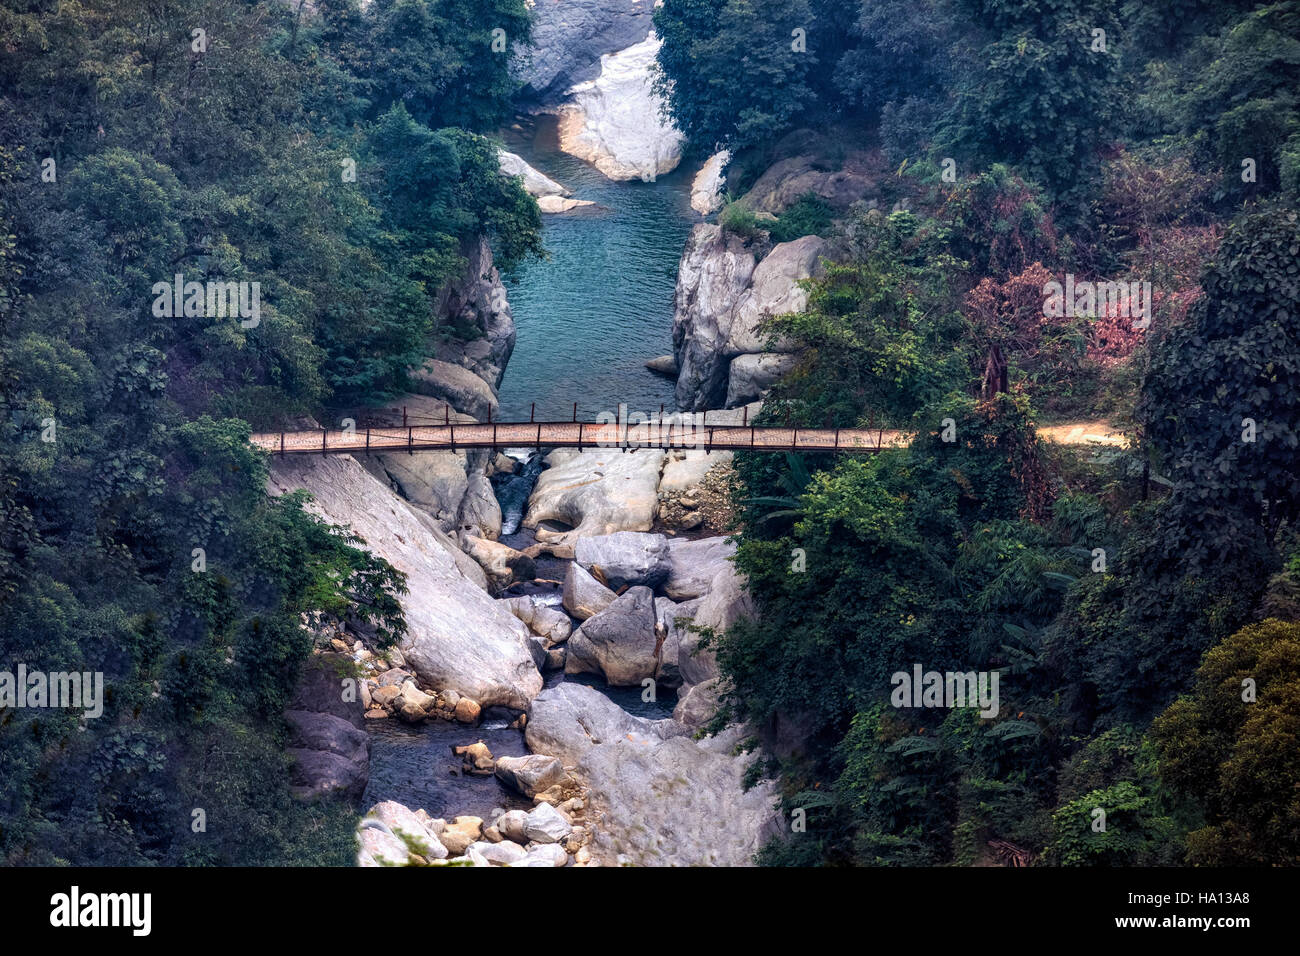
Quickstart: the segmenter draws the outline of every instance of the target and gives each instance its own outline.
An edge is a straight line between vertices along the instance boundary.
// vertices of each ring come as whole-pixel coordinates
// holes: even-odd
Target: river
[[[670,352],[674,289],[680,255],[696,216],[689,204],[691,175],[681,168],[653,183],[613,183],[587,164],[559,152],[553,118],[525,119],[503,134],[507,147],[572,191],[574,198],[591,200],[599,205],[543,217],[548,260],[527,265],[506,286],[517,328],[517,341],[499,390],[501,420],[528,420],[534,401],[538,420],[568,420],[577,401],[579,416],[589,421],[625,402],[631,411],[656,412],[661,404],[674,409],[673,382],[644,368],[645,360]],[[522,732],[506,727],[507,720],[493,714],[477,728],[439,720],[412,727],[391,719],[371,722],[371,774],[362,807],[390,799],[448,819],[461,813],[487,817],[493,808],[531,807],[492,776],[465,776],[451,747],[483,740],[496,756],[527,754]],[[494,483],[507,520],[502,541],[519,549],[532,542],[531,532],[515,530],[541,462],[521,474]],[[570,679],[598,688],[629,712],[652,719],[672,716],[673,694],[649,704],[641,699],[641,688],[609,688],[599,677],[548,672],[546,686]],[[542,558],[538,577],[563,578],[565,562]],[[557,586],[523,588],[548,603],[559,603]]]
[[[699,220],[689,205],[691,172],[683,166],[651,183],[614,183],[590,166],[559,151],[553,116],[524,119],[503,134],[507,147],[572,191],[574,198],[593,201],[598,205],[543,217],[548,261],[525,265],[507,290],[517,328],[517,342],[499,390],[501,419],[527,420],[535,401],[539,420],[569,420],[577,401],[580,417],[593,421],[601,411],[614,412],[619,402],[626,402],[631,411],[656,412],[661,404],[674,409],[672,381],[646,370],[644,361],[670,352],[674,292],[679,258],[692,225]]]

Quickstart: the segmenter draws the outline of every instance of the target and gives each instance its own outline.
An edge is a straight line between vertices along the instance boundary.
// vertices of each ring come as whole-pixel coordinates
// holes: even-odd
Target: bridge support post
[[[366,444],[365,453],[368,458],[370,455],[370,429],[371,428],[367,427],[366,432]]]
[[[281,434],[280,445],[280,449],[281,457],[283,458],[285,454],[285,433],[282,428]]]
[[[326,453],[326,441],[327,429],[322,428],[322,455],[324,456]]]
[[[582,440],[583,434],[584,423],[579,423],[578,443],[577,448],[581,453],[583,442]]]
[[[408,454],[413,454],[413,428],[408,426]]]

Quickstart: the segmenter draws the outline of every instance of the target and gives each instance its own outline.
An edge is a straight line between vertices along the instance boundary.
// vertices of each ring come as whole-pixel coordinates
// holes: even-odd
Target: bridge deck
[[[857,429],[820,429],[729,425],[689,426],[655,423],[634,425],[603,423],[472,423],[361,428],[350,430],[329,429],[254,434],[251,443],[276,454],[325,454],[522,447],[691,448],[705,450],[818,451],[870,453],[887,446],[905,443],[908,437],[901,432]]]
[[[872,453],[909,442],[911,436],[907,432],[866,429],[800,428],[727,424],[707,425],[653,420],[644,424],[571,422],[529,423],[461,423],[262,433],[250,436],[253,444],[275,454],[329,454],[520,447],[635,448]],[[1126,437],[1100,421],[1041,427],[1038,434],[1044,439],[1070,445],[1096,444],[1118,446],[1126,444]]]

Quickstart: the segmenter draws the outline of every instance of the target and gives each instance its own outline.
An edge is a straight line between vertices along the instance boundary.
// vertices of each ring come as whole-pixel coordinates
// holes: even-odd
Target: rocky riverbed
[[[701,633],[723,631],[754,610],[731,559],[730,453],[593,448],[447,451],[275,461],[270,482],[273,494],[305,487],[321,517],[350,529],[408,578],[401,603],[410,629],[396,648],[349,624],[313,622],[319,650],[289,711],[297,790],[304,798],[344,795],[366,811],[357,830],[361,865],[745,865],[780,824],[771,780],[746,788],[748,729],[733,725],[710,737],[701,733],[717,712],[721,675]],[[581,349],[604,339],[577,336],[574,355],[555,355],[563,400],[613,411],[627,381],[651,397],[676,389],[675,429],[752,421],[768,388],[799,360],[791,348],[762,332],[766,318],[805,307],[803,284],[833,249],[818,235],[775,244],[762,232],[744,239],[697,218],[718,210],[729,157],[718,153],[672,186],[674,198],[661,209],[693,220],[676,232],[659,341],[673,353],[591,356]],[[600,190],[655,190],[640,183],[610,188],[608,180],[655,179],[680,162],[680,135],[668,127],[624,122],[655,106],[648,79],[655,45],[648,0],[583,0],[539,9],[539,50],[525,79],[529,110],[558,117],[558,145],[609,177],[597,189],[585,174],[538,169],[517,152],[501,151],[502,174],[520,177],[564,238],[582,234],[583,215],[610,216],[621,195]],[[517,340],[513,309],[485,242],[462,248],[467,269],[439,296],[438,314],[463,336],[432,335],[411,393],[390,403],[418,421],[499,419],[505,407],[500,391]],[[853,202],[875,203],[872,158],[854,155],[833,169],[777,144],[774,165],[751,186],[743,201],[769,220],[811,191],[840,212]],[[636,287],[638,320],[646,319],[651,284]],[[544,317],[582,298],[575,292],[540,310]],[[619,337],[624,319],[606,314],[606,336]],[[634,251],[646,243],[633,222],[626,231]],[[525,362],[539,392],[538,352]],[[652,402],[643,427],[661,425]]]

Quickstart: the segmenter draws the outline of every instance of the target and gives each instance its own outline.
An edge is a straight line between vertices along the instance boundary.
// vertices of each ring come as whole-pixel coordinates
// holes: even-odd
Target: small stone
[[[450,853],[458,856],[463,854],[471,844],[477,842],[482,832],[483,820],[477,817],[469,816],[460,816],[453,819],[438,836],[440,840]]]
[[[380,708],[373,708],[365,711],[364,716],[367,719],[385,719],[389,716],[387,712]]]
[[[456,720],[462,723],[470,724],[476,722],[480,716],[481,710],[480,706],[474,701],[468,698],[461,697],[456,704],[454,712]]]

